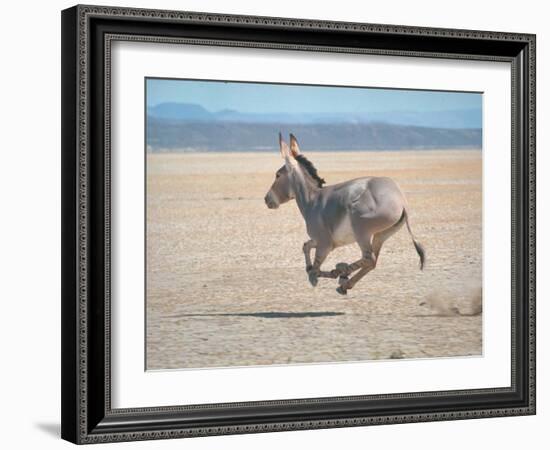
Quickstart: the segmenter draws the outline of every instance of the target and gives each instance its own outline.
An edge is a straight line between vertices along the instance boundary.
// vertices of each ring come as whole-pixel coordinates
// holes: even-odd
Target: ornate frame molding
[[[65,225],[63,259],[63,378],[72,380],[63,390],[62,435],[75,443],[90,443],[305,429],[535,414],[535,51],[535,35],[523,34],[294,19],[90,6],[77,6],[63,12],[64,43],[63,58],[64,93],[63,166],[63,221]],[[156,408],[112,410],[110,399],[110,83],[111,43],[116,40],[252,47],[257,48],[392,55],[401,56],[504,61],[512,63],[512,136],[513,174],[512,243],[513,299],[512,386],[508,388],[406,394],[347,397]],[[493,406],[399,414],[370,414],[337,418],[299,419],[242,424],[171,426],[166,421],[172,414],[231,407],[286,407],[339,402],[400,399],[413,401],[427,397],[469,397],[516,393],[520,383],[528,397],[504,407]],[[345,46],[315,43],[281,42],[203,37],[154,36],[132,32],[93,31],[94,22],[100,19],[124,24],[133,20],[144,28],[154,21],[172,27],[191,25],[211,29],[239,26],[250,32],[265,30],[274,33],[318,30],[336,33],[344,39],[350,33],[364,37],[377,36],[378,46]],[[469,43],[473,51],[483,42],[500,42],[494,54],[478,53],[464,50],[448,53],[436,48],[415,50],[413,45],[407,49],[379,48],[385,37],[413,38],[422,37]],[[100,68],[104,73],[102,102],[104,122],[101,128],[103,155],[101,163],[102,179],[93,178],[97,173],[91,162],[91,142],[94,132],[92,96],[96,96],[98,61],[96,57],[98,36],[103,47]],[[96,290],[95,279],[90,272],[97,262],[89,232],[98,230],[97,221],[102,221],[103,266],[97,268],[103,273],[103,323],[99,325],[93,318],[91,290]],[[102,407],[91,403],[90,396],[98,388],[90,378],[90,367],[98,365],[88,352],[97,345],[99,332],[103,333],[104,354]],[[91,204],[97,200],[96,186],[102,183],[101,218]],[[524,348],[516,347],[516,335],[525,337]],[[528,293],[522,298],[515,299],[518,292]],[[128,425],[128,418],[135,418],[135,423]],[[517,362],[521,367],[521,373],[516,373]]]

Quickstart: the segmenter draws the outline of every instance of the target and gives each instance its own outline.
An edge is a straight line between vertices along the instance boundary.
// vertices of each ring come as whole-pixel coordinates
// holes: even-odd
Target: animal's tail
[[[423,270],[425,263],[425,251],[423,247],[415,238],[412,232],[408,219],[408,215],[406,209],[403,209],[403,213],[402,216],[404,217],[408,231],[410,235],[416,250],[420,258],[420,270]]]

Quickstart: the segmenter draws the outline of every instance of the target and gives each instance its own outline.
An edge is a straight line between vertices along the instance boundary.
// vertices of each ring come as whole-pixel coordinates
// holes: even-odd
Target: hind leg
[[[365,276],[372,270],[376,267],[381,249],[384,242],[392,233],[387,234],[379,233],[374,236],[373,241],[372,248],[375,259],[373,264],[365,266],[361,269],[350,279],[347,277],[340,277],[339,281],[341,285],[337,288],[337,292],[342,294],[346,294],[348,290],[353,288],[357,282],[361,280]]]
[[[340,287],[336,290],[342,294],[346,294],[348,289],[352,289],[359,280],[376,267],[381,249],[385,241],[399,230],[403,224],[403,218],[384,229],[372,235],[366,225],[362,227],[360,222],[353,228],[358,238],[357,240],[364,254],[364,258],[372,260],[370,264],[361,264],[362,268],[349,280],[347,276],[357,270],[357,262],[350,265],[343,263],[337,265],[337,271],[339,268],[342,274],[339,279]],[[381,228],[381,224],[377,225]]]
[[[370,272],[375,267],[375,263],[373,266],[368,266],[361,269],[350,279],[342,277],[339,280],[341,284],[336,290],[339,294],[346,295],[348,290],[353,288],[357,282]]]
[[[350,264],[342,263],[338,264],[336,269],[339,273],[339,287],[335,290],[339,293],[343,295],[347,294],[347,290],[351,289],[359,280],[376,267],[377,257],[374,248],[373,236],[371,233],[364,235],[358,240],[362,253],[362,258]],[[351,279],[347,276],[356,271],[358,271]]]
[[[402,219],[396,223],[392,226],[376,234],[373,239],[373,250],[378,261],[379,255],[384,242],[397,232],[403,225],[403,221]]]
[[[338,282],[340,287],[336,288],[337,292],[343,295],[347,294],[347,290],[352,289],[356,283],[368,273],[376,267],[376,255],[372,252],[364,252],[363,258],[349,265],[350,272],[344,275],[340,275]],[[358,271],[352,278],[348,278],[348,274]]]
[[[337,264],[335,270],[339,275],[345,277],[369,264],[365,259],[369,259],[376,260],[377,254],[381,245],[375,238],[380,233],[394,226],[398,220],[393,218],[393,215],[385,215],[371,211],[370,214],[356,214],[351,217],[351,223],[355,239],[364,255],[362,259],[351,264],[343,263]]]
[[[359,270],[354,276],[349,279],[346,277],[340,277],[339,281],[340,285],[337,289],[338,292],[344,295],[347,293],[347,290],[352,289],[355,285],[360,280],[376,267],[381,249],[384,242],[400,228],[400,226],[394,227],[396,226],[375,235],[372,244],[372,250],[374,257],[372,264],[368,264]]]

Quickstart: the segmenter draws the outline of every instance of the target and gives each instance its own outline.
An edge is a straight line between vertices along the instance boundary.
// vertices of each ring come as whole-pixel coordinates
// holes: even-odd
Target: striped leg
[[[305,257],[306,271],[307,272],[309,272],[313,267],[311,260],[311,250],[316,247],[316,242],[313,240],[309,240],[303,244],[303,252]]]
[[[377,256],[373,248],[373,240],[374,236],[372,232],[366,229],[359,233],[356,226],[354,226],[354,230],[357,240],[362,252],[362,258],[350,264],[342,263],[337,264],[335,270],[339,275],[339,287],[335,290],[339,293],[343,295],[347,294],[347,290],[351,288],[357,281],[376,266]],[[350,280],[348,276],[357,271],[360,271]]]
[[[347,294],[347,290],[352,289],[355,285],[355,284],[372,270],[374,269],[375,265],[373,265],[364,267],[357,272],[351,279],[346,279],[340,278],[339,281],[342,284],[336,289],[339,294],[345,295]]]
[[[361,259],[351,264],[347,265],[347,270],[342,272],[338,281],[340,286],[336,289],[338,293],[343,295],[347,294],[347,290],[352,288],[359,280],[376,267],[376,256],[372,253],[364,253],[364,257]],[[348,275],[358,270],[358,272],[350,279]]]
[[[331,272],[320,271],[320,268],[322,264],[326,259],[332,248],[324,247],[316,247],[315,256],[313,264],[311,268],[308,273],[309,280],[312,286],[316,286],[318,282],[318,277],[332,278],[336,278],[338,277]]]

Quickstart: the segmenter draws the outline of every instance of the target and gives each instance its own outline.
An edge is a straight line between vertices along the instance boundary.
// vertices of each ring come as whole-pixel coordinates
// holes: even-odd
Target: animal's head
[[[291,178],[297,169],[299,171],[297,158],[300,154],[298,143],[294,135],[290,134],[290,147],[283,139],[281,134],[279,133],[280,154],[286,163],[279,169],[275,172],[275,179],[270,189],[267,193],[264,199],[267,206],[271,209],[276,209],[282,204],[288,202],[296,197],[292,188]]]

